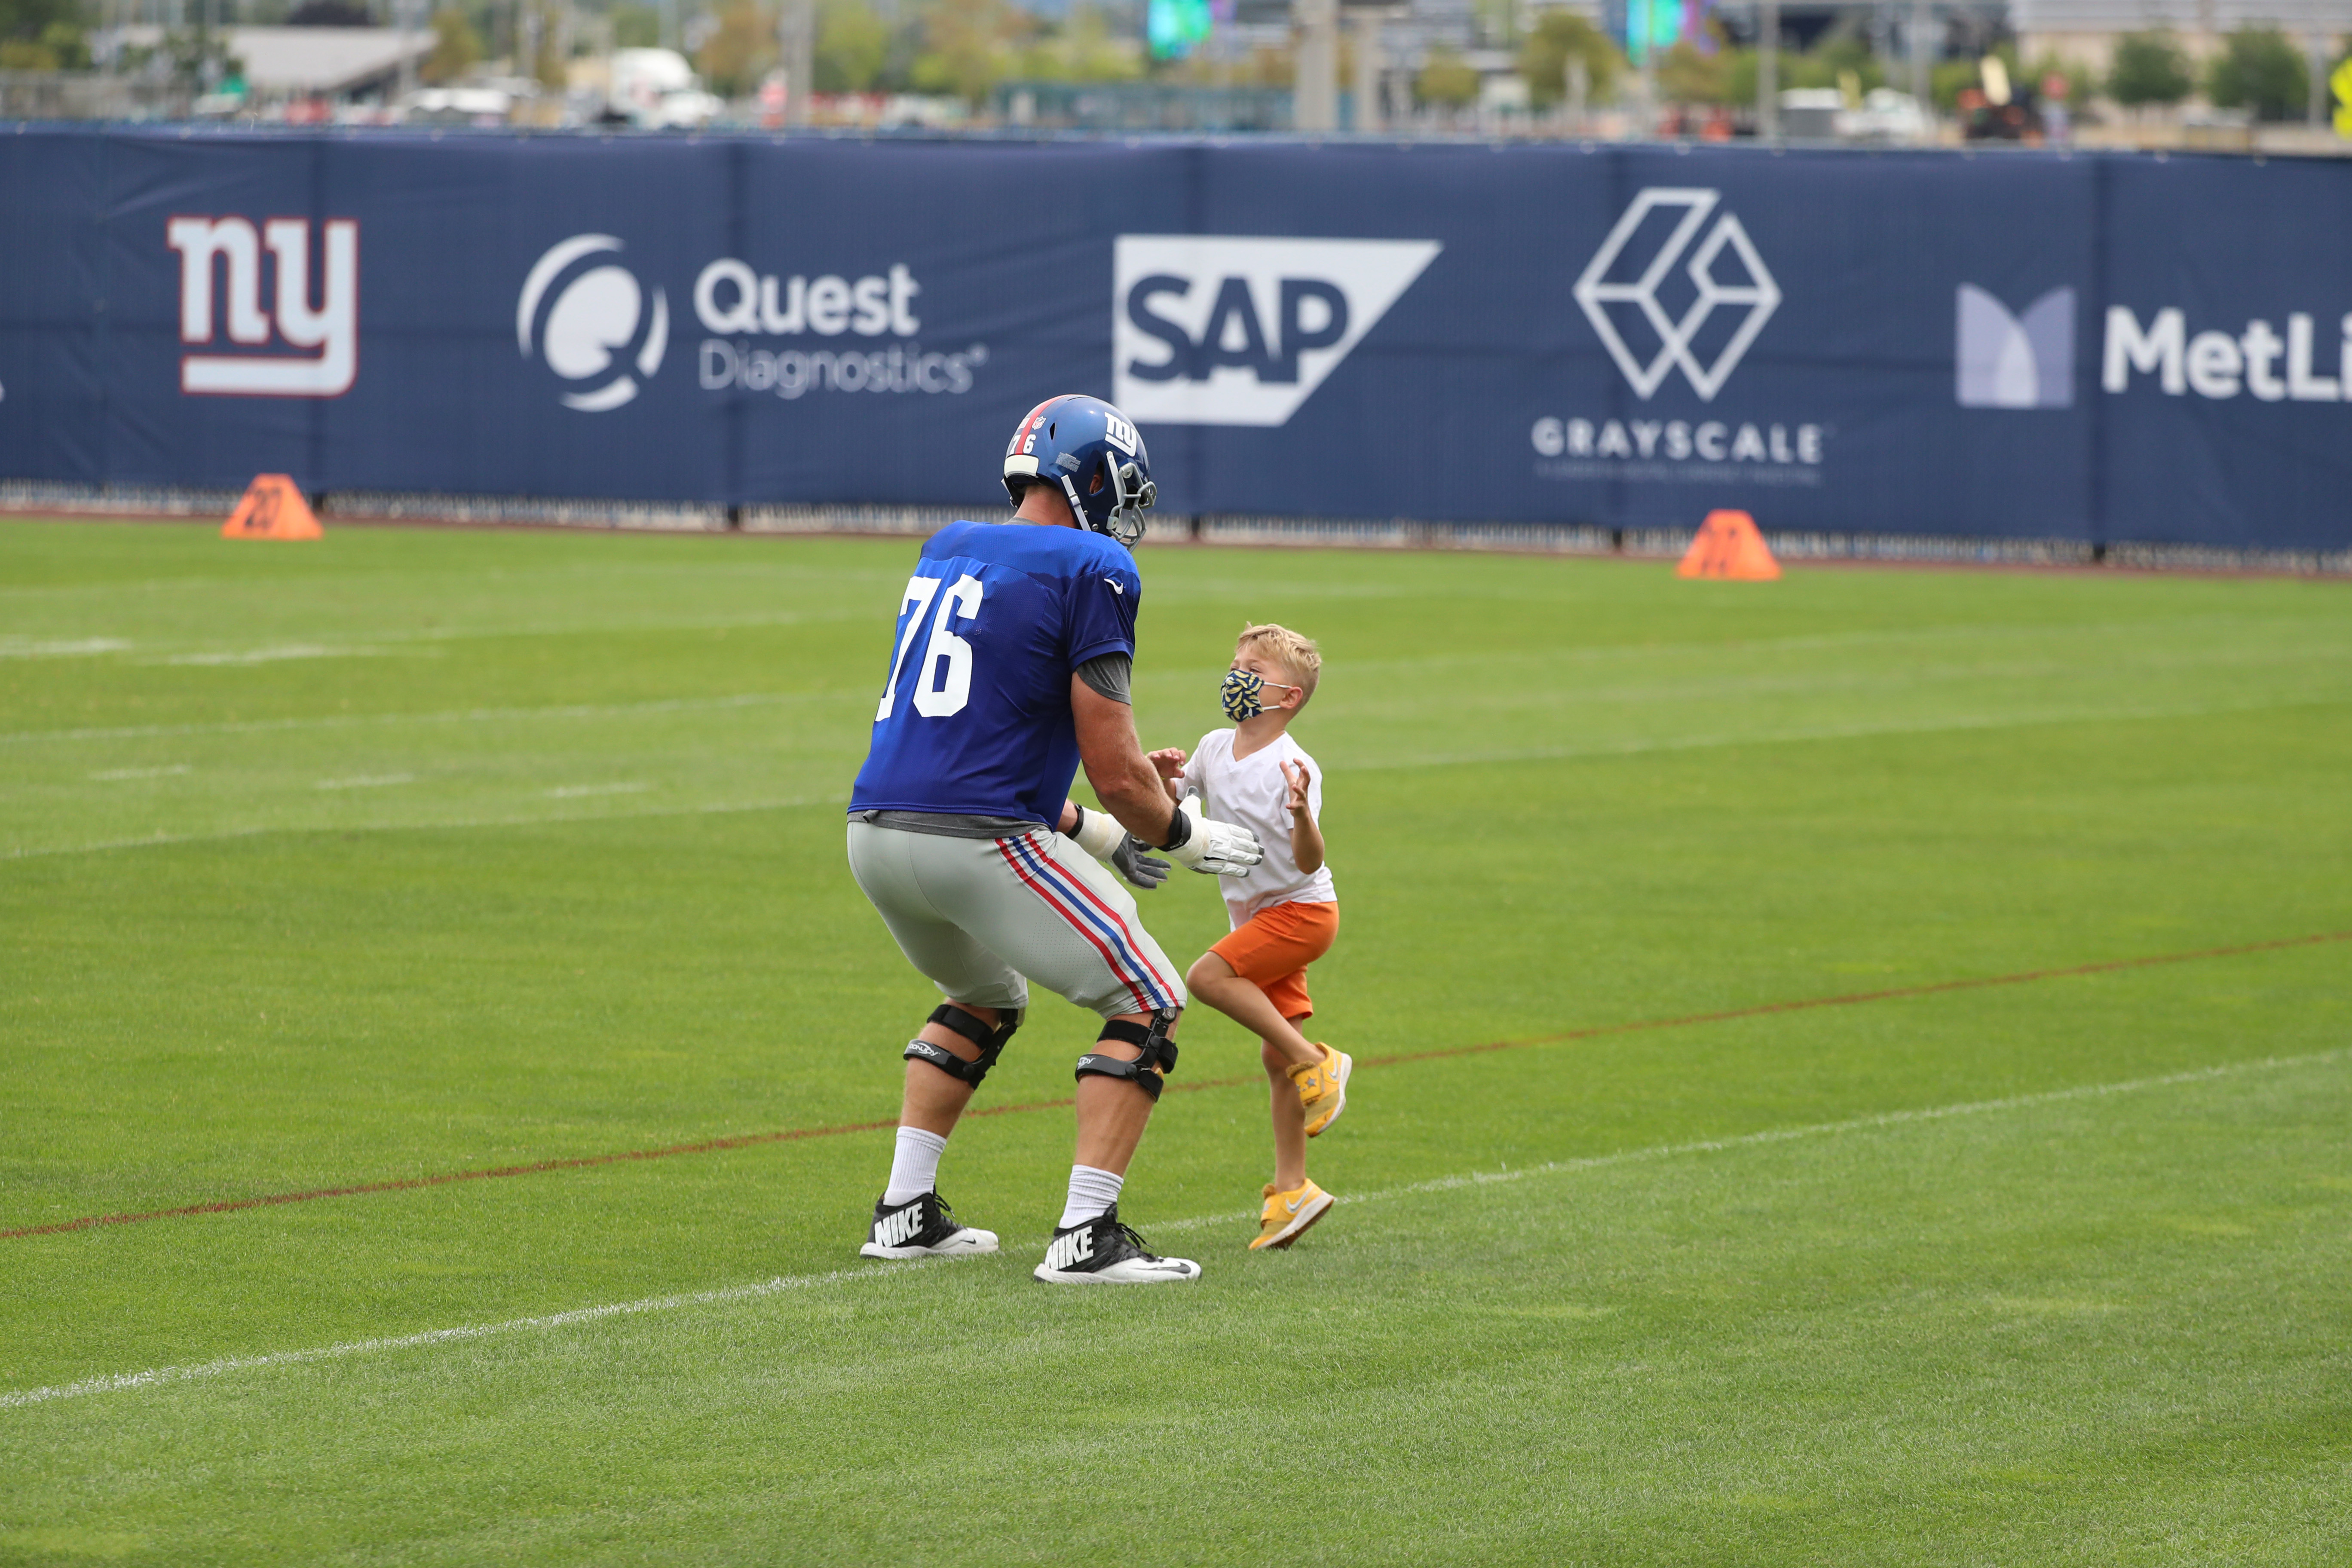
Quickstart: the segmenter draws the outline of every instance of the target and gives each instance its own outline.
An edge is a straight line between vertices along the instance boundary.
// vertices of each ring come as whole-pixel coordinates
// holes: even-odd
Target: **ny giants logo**
[[[167,220],[166,245],[181,256],[180,339],[184,345],[210,345],[215,341],[216,297],[225,308],[227,340],[252,352],[184,353],[181,363],[181,388],[185,395],[309,397],[339,397],[353,385],[357,370],[358,223],[351,218],[325,220],[318,302],[311,300],[312,242],[309,219],[267,218],[259,230],[243,216],[182,216]],[[274,314],[264,307],[264,248],[274,271]],[[225,272],[225,289],[215,289],[216,277]]]

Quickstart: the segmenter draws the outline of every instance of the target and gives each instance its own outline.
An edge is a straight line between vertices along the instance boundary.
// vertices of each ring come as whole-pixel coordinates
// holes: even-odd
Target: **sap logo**
[[[225,307],[227,339],[256,353],[183,354],[181,389],[187,395],[332,397],[349,391],[357,373],[358,223],[351,219],[325,220],[318,304],[311,300],[311,224],[305,218],[271,218],[258,230],[245,217],[183,216],[167,220],[165,243],[181,257],[180,337],[184,344],[204,345],[215,342],[216,296]],[[263,249],[275,264],[275,316],[263,306]],[[225,268],[226,288],[215,293],[216,273]],[[289,346],[300,353],[266,352]]]
[[[1956,313],[1956,397],[1961,407],[2067,409],[2074,402],[2074,289],[2063,287],[2046,292],[2018,317],[1989,291],[1966,283],[1958,286]]]
[[[1430,264],[1443,247],[1438,241],[1125,235],[1115,244],[1114,400],[1138,420],[1204,425],[1276,426],[1285,424]]]
[[[1725,212],[1693,249],[1693,241],[1721,199],[1717,190],[1654,186],[1639,193],[1595,252],[1571,291],[1613,361],[1641,398],[1647,401],[1677,366],[1702,401],[1713,400],[1783,298],[1738,217]],[[1668,276],[1687,253],[1683,282]],[[1679,302],[1687,292],[1687,302],[1675,314],[1662,293]],[[1644,358],[1629,339],[1656,347]],[[1725,276],[1734,265],[1741,275]]]
[[[1093,1241],[1093,1226],[1088,1225],[1056,1237],[1050,1243],[1045,1261],[1049,1268],[1057,1270],[1067,1270],[1094,1255]]]
[[[520,295],[516,321],[519,349],[526,359],[537,353],[558,377],[586,389],[560,395],[563,406],[588,413],[619,408],[637,396],[640,376],[651,377],[660,365],[669,337],[666,293],[656,285],[650,313],[645,310],[644,291],[635,275],[618,263],[599,258],[624,249],[619,238],[587,233],[559,242],[541,257],[529,272]]]
[[[919,1231],[922,1219],[920,1205],[911,1205],[906,1209],[885,1215],[875,1224],[875,1240],[877,1245],[895,1247],[903,1245]]]
[[[2341,318],[2334,376],[2315,374],[2315,332],[2314,316],[2301,312],[2289,313],[2284,340],[2265,319],[2252,320],[2237,336],[2215,330],[2189,335],[2183,311],[2177,308],[2159,309],[2144,329],[2130,308],[2116,304],[2107,311],[2102,382],[2108,394],[2126,392],[2132,373],[2155,375],[2163,393],[2178,397],[2191,390],[2208,399],[2230,399],[2249,392],[2259,401],[2336,402],[2352,400],[2352,313]]]

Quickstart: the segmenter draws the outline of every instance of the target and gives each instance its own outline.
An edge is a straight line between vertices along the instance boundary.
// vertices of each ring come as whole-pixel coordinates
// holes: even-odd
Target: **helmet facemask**
[[[1143,476],[1138,465],[1131,461],[1114,466],[1107,457],[1104,466],[1110,470],[1113,488],[1112,504],[1101,531],[1131,550],[1143,535],[1148,525],[1143,513],[1156,503],[1156,483]]]

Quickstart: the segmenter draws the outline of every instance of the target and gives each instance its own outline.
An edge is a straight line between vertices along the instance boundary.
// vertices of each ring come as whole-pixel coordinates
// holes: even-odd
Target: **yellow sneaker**
[[[1269,1184],[1263,1188],[1265,1201],[1259,1236],[1249,1243],[1250,1250],[1287,1248],[1330,1208],[1336,1200],[1309,1178],[1297,1189],[1284,1194]]]
[[[1311,1066],[1292,1066],[1286,1070],[1298,1089],[1306,1117],[1305,1134],[1311,1138],[1318,1135],[1334,1122],[1347,1107],[1346,1086],[1352,1070],[1352,1057],[1318,1042],[1318,1048],[1324,1052],[1323,1061]]]

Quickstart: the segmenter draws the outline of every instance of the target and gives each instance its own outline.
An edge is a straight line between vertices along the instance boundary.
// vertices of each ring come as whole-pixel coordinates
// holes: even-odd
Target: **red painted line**
[[[1360,1068],[1451,1058],[1601,1037],[1727,1022],[1824,1008],[1907,999],[2350,942],[2352,931],[2339,931],[2258,942],[1766,1004],[1672,1017],[1599,1025],[1539,1036],[1358,1059]],[[556,1159],[487,1169],[359,1184],[139,1212],[90,1216],[0,1231],[0,1239],[24,1238],[170,1218],[220,1214],[323,1199],[420,1189],[464,1183],[653,1160],[896,1129],[896,1121],[832,1125],[722,1137],[657,1148]],[[1015,1115],[1068,1107],[1074,1100],[1066,1097],[1047,1100],[973,1108],[967,1117]],[[1170,1080],[1169,1091],[1197,1092],[1255,1082],[1253,1075],[1220,1079]]]
[[[1445,1058],[1612,1036],[1733,1021],[1835,1006],[1851,1005],[2112,973],[2352,941],[2351,931],[1767,1004],[1668,1018],[1596,1026],[1541,1036],[1359,1059],[1359,1066],[1381,1066]]]

